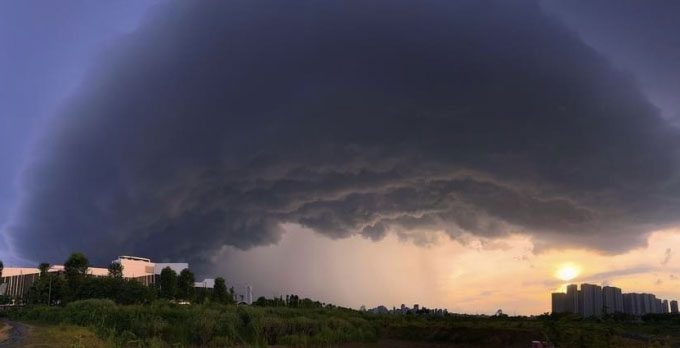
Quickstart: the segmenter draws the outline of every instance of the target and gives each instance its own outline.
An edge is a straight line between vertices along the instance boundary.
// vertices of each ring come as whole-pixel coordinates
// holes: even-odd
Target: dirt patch
[[[22,343],[25,338],[32,330],[32,326],[25,324],[16,322],[8,321],[3,321],[2,324],[3,325],[0,329],[1,340],[0,341],[0,347],[4,348],[11,347],[22,347]]]
[[[5,323],[0,323],[1,326],[0,331],[0,343],[4,342],[9,339],[9,334],[11,328],[13,328],[9,325]]]

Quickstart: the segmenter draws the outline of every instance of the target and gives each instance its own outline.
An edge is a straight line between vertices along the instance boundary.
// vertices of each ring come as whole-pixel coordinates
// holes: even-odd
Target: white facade
[[[155,281],[155,276],[160,274],[163,268],[169,267],[179,274],[183,269],[187,269],[189,267],[188,263],[153,263],[150,259],[146,258],[131,256],[119,256],[119,258],[111,262],[123,265],[123,278],[129,278],[136,279],[147,285],[153,284]]]
[[[129,279],[134,279],[145,285],[150,285],[155,283],[155,278],[161,271],[164,267],[169,267],[178,273],[189,267],[188,263],[153,263],[150,259],[132,256],[121,256],[111,262],[123,265],[123,277]],[[2,280],[0,284],[0,295],[8,295],[15,298],[22,297],[37,278],[40,272],[39,268],[27,267],[5,267],[2,273]],[[108,267],[104,268],[98,267],[88,267],[87,274],[98,277],[104,277],[109,275]],[[64,272],[64,265],[51,265],[47,272]]]
[[[148,259],[135,257],[125,256],[120,256],[118,259],[113,261],[113,263],[120,263],[123,267],[123,278],[137,278],[146,276],[150,276],[154,274],[154,264]]]
[[[134,279],[146,285],[152,285],[158,281],[158,277],[164,268],[168,267],[179,274],[182,270],[190,268],[188,263],[154,263],[150,259],[146,258],[131,256],[120,256],[111,263],[119,263],[122,267],[122,277],[128,279]],[[32,284],[39,276],[40,272],[38,268],[28,267],[8,267],[3,270],[2,278],[0,281],[0,294],[8,295],[14,298],[21,298]],[[252,286],[248,285],[233,285],[234,295],[234,300],[238,303],[253,304],[253,297]],[[87,273],[93,276],[102,277],[109,275],[109,268],[88,267]],[[194,283],[195,288],[213,289],[215,280],[210,278]],[[64,272],[64,265],[52,265],[47,272]],[[231,284],[227,284],[228,290]]]
[[[195,283],[194,287],[199,288],[213,289],[215,280],[213,279],[207,278],[202,281],[198,282],[195,282]]]
[[[234,299],[236,303],[242,303],[251,304],[253,303],[253,299],[252,286],[248,285],[238,285],[234,286]]]

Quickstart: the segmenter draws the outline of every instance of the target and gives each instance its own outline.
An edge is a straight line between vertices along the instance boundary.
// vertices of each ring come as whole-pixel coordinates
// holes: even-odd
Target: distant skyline
[[[551,310],[548,294],[573,281],[612,284],[632,292],[652,292],[663,298],[679,298],[680,203],[679,156],[680,78],[680,3],[671,1],[555,0],[473,1],[297,1],[114,1],[0,1],[0,232],[0,257],[7,266],[59,261],[71,251],[83,251],[96,263],[108,261],[112,254],[132,254],[193,263],[199,274],[222,274],[236,282],[253,284],[259,295],[290,293],[352,307],[419,303],[456,312],[537,314]]]

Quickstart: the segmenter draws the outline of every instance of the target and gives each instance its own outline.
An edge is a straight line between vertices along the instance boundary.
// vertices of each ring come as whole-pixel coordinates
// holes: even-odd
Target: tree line
[[[282,296],[270,298],[270,299],[263,296],[259,297],[253,304],[257,306],[268,307],[279,307],[302,308],[310,309],[313,308],[322,308],[324,307],[329,308],[334,306],[317,301],[307,298],[300,299],[297,295],[292,294],[290,295],[286,295],[285,300]]]

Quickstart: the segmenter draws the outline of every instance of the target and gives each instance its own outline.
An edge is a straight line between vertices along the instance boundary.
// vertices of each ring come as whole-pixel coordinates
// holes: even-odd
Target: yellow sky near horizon
[[[624,292],[651,292],[662,298],[673,299],[680,297],[680,257],[674,257],[675,250],[680,250],[680,230],[659,231],[651,234],[647,245],[618,255],[607,255],[584,249],[545,250],[535,254],[531,237],[519,234],[491,241],[467,238],[465,243],[450,239],[442,233],[436,233],[428,245],[417,245],[392,233],[380,241],[374,242],[359,236],[333,240],[296,225],[287,225],[285,234],[279,244],[259,247],[246,251],[226,247],[214,260],[223,274],[239,283],[253,283],[256,295],[270,296],[291,293],[351,307],[384,305],[390,307],[402,304],[446,308],[455,312],[493,314],[498,308],[509,314],[539,314],[550,310],[550,292],[562,290],[567,282],[558,279],[556,272],[567,264],[580,270],[579,275],[567,283],[587,282],[621,287]]]

